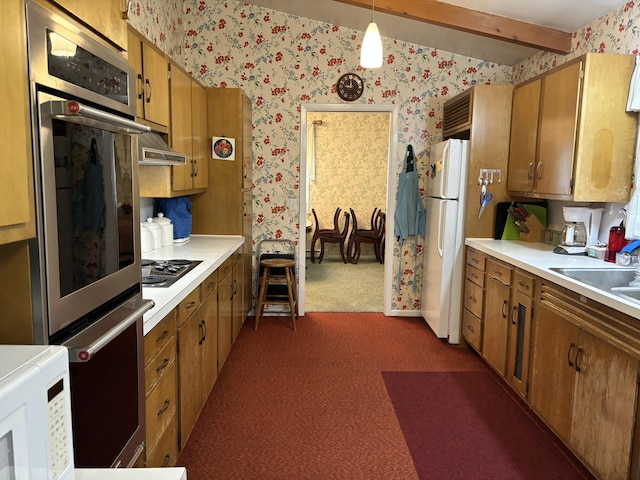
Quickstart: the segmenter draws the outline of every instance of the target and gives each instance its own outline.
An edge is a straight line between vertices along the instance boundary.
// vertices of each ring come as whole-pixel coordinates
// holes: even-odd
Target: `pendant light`
[[[375,0],[372,0],[372,16],[364,37],[361,50],[360,65],[365,68],[378,68],[382,66],[383,61],[382,40],[378,28],[374,20],[374,10]]]

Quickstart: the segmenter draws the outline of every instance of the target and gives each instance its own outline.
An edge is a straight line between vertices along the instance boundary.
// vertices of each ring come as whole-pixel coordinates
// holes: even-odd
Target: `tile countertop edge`
[[[185,298],[226,260],[244,243],[244,237],[233,235],[192,235],[189,241],[181,244],[176,244],[142,254],[143,259],[161,260],[176,259],[198,260],[202,262],[168,288],[154,287],[142,287],[142,298],[155,301],[155,306],[143,315],[143,331],[145,335],[151,330]]]
[[[530,243],[513,240],[495,240],[487,238],[466,238],[465,244],[474,249],[527,271],[537,276],[578,293],[594,301],[610,307],[635,318],[640,320],[640,304],[623,298],[550,270],[550,268],[628,268],[586,256],[574,256],[557,254],[553,253],[553,246],[541,243]]]

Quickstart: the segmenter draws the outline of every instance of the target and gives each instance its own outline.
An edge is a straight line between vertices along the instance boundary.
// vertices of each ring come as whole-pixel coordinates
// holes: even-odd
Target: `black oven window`
[[[127,73],[91,53],[55,32],[47,31],[47,61],[49,74],[106,97],[110,98],[126,105],[128,92],[128,78]]]
[[[133,263],[134,259],[133,218],[133,185],[131,167],[131,142],[128,136],[96,128],[53,119],[53,136],[55,169],[60,285],[61,297],[70,294]]]

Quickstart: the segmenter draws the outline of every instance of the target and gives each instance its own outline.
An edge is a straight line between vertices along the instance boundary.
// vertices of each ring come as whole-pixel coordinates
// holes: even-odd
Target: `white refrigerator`
[[[451,139],[432,146],[426,190],[426,229],[423,256],[423,275],[421,305],[421,314],[436,336],[447,340],[452,344],[458,344],[460,340],[460,321],[462,306],[465,206],[468,157],[468,141],[464,140]]]

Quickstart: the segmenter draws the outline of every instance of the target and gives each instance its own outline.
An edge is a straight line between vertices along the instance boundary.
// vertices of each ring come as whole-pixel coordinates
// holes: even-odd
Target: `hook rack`
[[[502,178],[502,173],[501,169],[480,169],[479,178],[478,176],[477,184],[480,186],[486,187],[486,186],[494,183],[494,175],[498,176],[497,182],[501,184]]]

